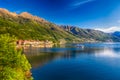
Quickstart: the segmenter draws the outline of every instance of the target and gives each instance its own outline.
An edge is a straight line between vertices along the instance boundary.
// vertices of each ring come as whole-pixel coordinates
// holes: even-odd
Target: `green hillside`
[[[11,35],[15,35],[18,39],[29,40],[50,40],[56,42],[60,41],[58,40],[62,40],[64,39],[66,41],[73,41],[73,39],[77,41],[77,40],[79,41],[80,39],[76,37],[71,34],[70,34],[64,30],[60,28],[56,25],[45,20],[36,16],[34,16],[26,12],[24,12],[20,14],[12,13],[7,10],[1,8],[0,11],[0,34],[10,33]]]
[[[102,42],[108,41],[112,41],[119,42],[120,40],[120,38],[113,35],[102,32],[97,30],[89,29],[84,29],[72,26],[59,26],[50,22],[47,21],[39,17],[31,15],[30,13],[24,12],[20,14],[13,13],[8,11],[8,10],[0,8],[0,34],[10,33],[8,34],[13,35],[15,35],[18,39],[27,40],[45,40],[43,41],[47,40],[55,42],[67,42],[65,41],[70,42],[79,42],[83,41],[81,42],[92,41],[104,41]]]
[[[84,29],[73,26],[61,26],[61,28],[62,28],[68,32],[80,38],[85,38],[85,40],[92,40],[105,42],[108,41],[120,42],[120,38],[110,34],[106,33],[105,33],[101,31],[90,29]]]

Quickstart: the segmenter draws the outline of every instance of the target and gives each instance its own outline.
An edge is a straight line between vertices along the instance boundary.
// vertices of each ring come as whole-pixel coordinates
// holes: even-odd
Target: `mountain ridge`
[[[37,16],[35,16],[27,12],[23,12],[19,14],[14,13],[9,11],[6,9],[4,9],[0,8],[0,34],[3,34],[8,33],[12,35],[14,35],[20,39],[27,40],[25,39],[34,40],[50,40],[56,42],[64,41],[71,42],[81,42],[94,41],[92,42],[101,41],[120,41],[120,38],[114,35],[113,35],[106,33],[105,33],[101,31],[90,29],[85,29],[79,28],[75,26],[59,26],[44,19]]]
[[[62,28],[68,32],[72,33],[74,35],[78,36],[80,38],[93,39],[96,41],[101,41],[105,42],[108,41],[106,42],[111,41],[120,42],[120,37],[113,35],[110,33],[106,33],[98,30],[90,29],[85,29],[74,26],[70,26],[62,25],[61,28]]]
[[[48,22],[48,21],[36,16],[33,16],[33,15],[26,12],[24,12],[20,14],[16,14],[16,16],[13,15],[14,13],[7,11],[9,10],[4,9],[0,9],[0,34],[11,33],[9,34],[17,36],[20,39],[26,40],[25,39],[46,40],[50,40],[56,42],[60,42],[58,41],[65,39],[63,40],[69,41],[73,41],[73,37],[75,41],[76,40],[78,40],[79,42],[80,39],[76,37],[71,34],[70,34],[57,26],[57,25],[50,22]]]

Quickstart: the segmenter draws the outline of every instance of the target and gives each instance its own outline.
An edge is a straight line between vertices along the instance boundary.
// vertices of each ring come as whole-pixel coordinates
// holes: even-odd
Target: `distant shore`
[[[31,47],[42,47],[40,48],[49,47],[53,47],[54,43],[51,41],[45,40],[47,41],[42,41],[28,40],[19,40],[16,42],[17,44],[18,49],[20,47],[26,47],[24,48]]]

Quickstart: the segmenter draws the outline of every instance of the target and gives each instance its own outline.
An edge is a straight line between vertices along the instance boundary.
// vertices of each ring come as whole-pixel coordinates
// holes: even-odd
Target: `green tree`
[[[11,36],[11,38],[9,34],[2,34],[4,35],[0,35],[0,80],[30,80],[32,79],[30,71],[31,67],[31,66],[26,58],[24,54],[22,54],[22,50],[20,49],[18,49],[20,50],[16,49],[16,43],[15,43],[17,39],[16,40],[15,36]]]

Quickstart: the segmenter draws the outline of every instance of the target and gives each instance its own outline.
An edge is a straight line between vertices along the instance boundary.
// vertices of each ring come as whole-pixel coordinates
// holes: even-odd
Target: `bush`
[[[15,36],[11,36],[11,38],[9,34],[2,34],[4,35],[0,35],[0,80],[30,80],[32,79],[30,71],[31,67],[31,66],[26,58],[24,54],[22,54],[22,50],[17,50],[16,47],[16,43],[15,43],[17,39],[16,40]]]

